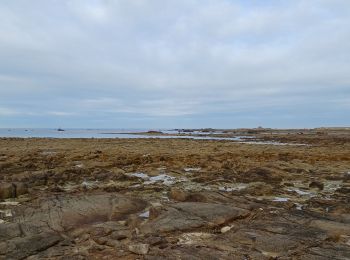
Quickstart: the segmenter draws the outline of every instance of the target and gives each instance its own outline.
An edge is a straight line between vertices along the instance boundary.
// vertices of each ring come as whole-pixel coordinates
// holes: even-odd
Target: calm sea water
[[[144,132],[150,129],[64,129],[64,131],[59,131],[56,129],[37,129],[11,128],[0,128],[0,137],[8,137],[31,138],[177,138],[192,139],[215,140],[232,140],[239,141],[241,137],[227,138],[212,137],[198,136],[160,136],[154,135],[150,136],[133,134],[132,133]],[[164,130],[163,128],[162,133],[173,134],[179,133],[174,130]]]

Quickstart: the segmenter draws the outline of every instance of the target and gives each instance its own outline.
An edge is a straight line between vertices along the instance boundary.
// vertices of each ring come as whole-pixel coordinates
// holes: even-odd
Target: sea
[[[61,129],[39,128],[0,128],[0,138],[7,138],[11,137],[16,138],[119,138],[123,139],[130,138],[160,138],[165,139],[172,138],[204,140],[228,140],[239,141],[244,137],[237,137],[227,138],[219,137],[197,136],[192,136],[188,135],[184,136],[177,136],[174,134],[178,134],[178,130],[161,129],[151,130],[156,131],[160,131],[163,133],[169,135],[159,135],[155,134],[149,135],[141,135],[136,133],[143,133],[148,131],[151,129]],[[193,133],[191,134],[203,134],[205,133]]]

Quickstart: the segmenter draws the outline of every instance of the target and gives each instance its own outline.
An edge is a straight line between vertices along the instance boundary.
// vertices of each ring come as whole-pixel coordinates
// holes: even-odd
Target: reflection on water
[[[175,135],[158,135],[154,134],[150,135],[142,135],[136,133],[143,133],[148,131],[148,129],[63,129],[35,129],[13,128],[0,128],[0,137],[33,138],[118,138],[122,139],[133,138],[131,139],[140,138],[153,138],[168,139],[175,138],[184,139],[207,140],[221,140],[236,141],[241,143],[250,144],[280,145],[304,145],[300,144],[282,143],[270,141],[247,141],[250,139],[255,137],[253,136],[242,136],[228,137],[198,136],[186,135],[176,136],[177,131],[171,130],[159,130],[163,133],[169,134],[173,133]],[[197,132],[191,134],[198,134],[198,130]]]

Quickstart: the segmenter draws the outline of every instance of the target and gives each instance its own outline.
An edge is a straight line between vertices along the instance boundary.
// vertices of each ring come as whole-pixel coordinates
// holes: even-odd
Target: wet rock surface
[[[115,139],[73,139],[69,140],[51,139],[0,139],[0,255],[0,259],[350,259],[350,143],[344,134],[335,137],[330,135],[313,136],[290,134],[280,138],[297,143],[309,141],[310,146],[283,146],[243,144],[225,141],[158,139],[119,140]]]

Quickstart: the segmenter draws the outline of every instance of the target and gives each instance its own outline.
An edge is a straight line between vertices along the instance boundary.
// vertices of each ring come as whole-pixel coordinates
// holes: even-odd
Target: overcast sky
[[[48,127],[139,128],[208,127],[227,128],[263,126],[268,127],[305,127],[350,125],[350,0],[342,0],[183,0],[0,0],[0,127]]]

